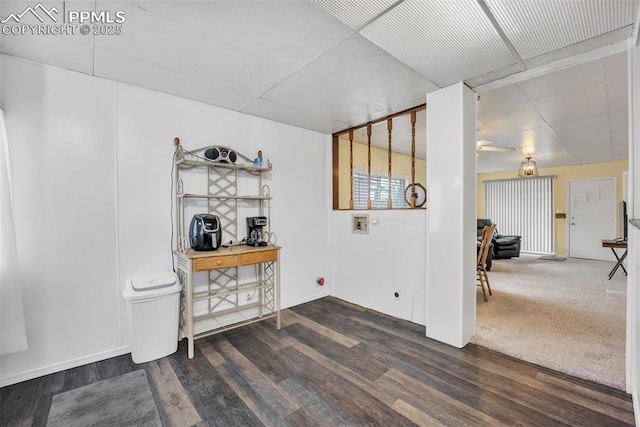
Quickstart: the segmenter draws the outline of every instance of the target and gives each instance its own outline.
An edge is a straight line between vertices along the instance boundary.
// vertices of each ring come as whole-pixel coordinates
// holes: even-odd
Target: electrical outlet
[[[247,301],[251,301],[253,297],[253,293],[247,293],[246,295],[246,299]]]

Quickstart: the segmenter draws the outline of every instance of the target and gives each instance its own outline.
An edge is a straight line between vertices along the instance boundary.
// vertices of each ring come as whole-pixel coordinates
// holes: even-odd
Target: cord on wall
[[[414,310],[415,306],[415,297],[419,294],[420,290],[416,291],[412,297],[412,309],[411,314],[410,321],[413,321]]]
[[[173,251],[174,229],[174,193],[175,177],[174,173],[177,153],[174,151],[172,158],[171,175],[171,182],[170,191],[171,189],[170,198],[170,218],[171,230],[170,247],[170,251],[172,263],[172,271],[176,272],[175,264],[175,260]]]

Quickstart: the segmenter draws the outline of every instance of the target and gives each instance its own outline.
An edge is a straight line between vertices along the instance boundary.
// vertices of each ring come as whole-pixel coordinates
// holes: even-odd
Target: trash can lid
[[[137,292],[141,292],[155,290],[169,287],[174,285],[177,281],[177,277],[174,272],[160,272],[162,273],[147,274],[132,276],[129,279],[133,290]]]

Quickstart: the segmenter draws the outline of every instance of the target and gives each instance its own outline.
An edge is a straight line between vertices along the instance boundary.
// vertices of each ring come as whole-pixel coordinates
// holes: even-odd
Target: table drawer
[[[266,262],[277,261],[277,250],[270,250],[268,251],[264,251],[248,253],[242,255],[242,265],[246,265],[259,263]]]
[[[231,267],[238,266],[240,261],[239,256],[235,255],[226,255],[228,256],[223,256],[203,258],[195,259],[194,271],[198,271]]]

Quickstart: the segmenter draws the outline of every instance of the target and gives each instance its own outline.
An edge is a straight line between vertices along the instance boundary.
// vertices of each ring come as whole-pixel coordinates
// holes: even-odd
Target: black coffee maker
[[[267,218],[264,216],[259,216],[255,217],[246,217],[247,227],[247,236],[245,244],[248,246],[252,246],[256,247],[261,246],[266,246],[268,242],[263,239],[263,229],[267,224]]]

